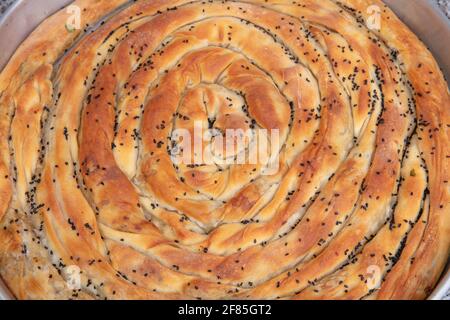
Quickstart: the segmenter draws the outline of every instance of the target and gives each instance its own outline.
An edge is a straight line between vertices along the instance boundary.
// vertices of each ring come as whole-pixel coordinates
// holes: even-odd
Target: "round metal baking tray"
[[[383,0],[415,33],[430,48],[442,69],[447,79],[450,79],[450,42],[445,40],[450,39],[450,22],[431,0]],[[18,0],[7,12],[0,21],[0,70],[2,70],[14,52],[30,33],[48,16],[72,2],[72,0]],[[439,283],[429,298],[435,300],[443,299],[450,289],[450,264],[449,264]],[[0,279],[0,300],[5,299],[14,299],[13,295],[9,292],[7,288]]]

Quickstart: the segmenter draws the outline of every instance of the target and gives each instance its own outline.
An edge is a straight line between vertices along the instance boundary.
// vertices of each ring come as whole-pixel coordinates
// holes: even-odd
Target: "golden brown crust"
[[[429,51],[380,1],[354,0],[249,1],[241,2],[171,0],[131,2],[117,10],[126,1],[75,1],[82,9],[83,24],[93,25],[111,12],[115,13],[92,32],[66,31],[64,10],[49,18],[26,40],[0,75],[0,128],[0,254],[0,274],[18,299],[160,299],[291,298],[300,299],[425,298],[438,280],[450,253],[449,191],[449,154],[450,98],[446,82]],[[269,163],[228,164],[208,163],[176,163],[172,153],[177,148],[173,133],[182,128],[193,134],[198,123],[217,130],[277,129],[281,144],[269,150],[277,157],[278,170],[267,175]],[[369,30],[363,23],[372,2],[382,8],[381,30]],[[79,267],[81,286],[76,290],[68,289],[66,267]],[[244,150],[249,155],[253,144],[247,143]],[[269,145],[275,145],[271,137],[265,136]],[[57,35],[51,42],[48,33]]]

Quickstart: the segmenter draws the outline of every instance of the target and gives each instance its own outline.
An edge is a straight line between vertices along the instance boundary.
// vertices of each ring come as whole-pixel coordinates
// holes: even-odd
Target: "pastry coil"
[[[22,45],[0,75],[0,275],[18,299],[40,299],[424,299],[431,292],[448,259],[450,239],[449,164],[450,96],[440,68],[425,47],[381,1],[353,0],[140,1],[108,0],[78,0],[83,28],[69,31],[65,22],[68,14],[64,9],[44,21]],[[194,130],[195,123],[218,129],[278,129],[281,144],[270,152],[277,154],[277,171],[266,174],[267,164],[193,165],[173,162],[173,133],[178,129]],[[366,24],[368,8],[374,4],[380,8],[381,30],[370,30]],[[81,287],[69,289],[67,268],[75,265]]]

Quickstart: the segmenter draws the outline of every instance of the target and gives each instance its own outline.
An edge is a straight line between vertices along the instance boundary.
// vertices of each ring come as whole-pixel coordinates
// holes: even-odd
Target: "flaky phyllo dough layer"
[[[64,9],[44,21],[20,47],[0,76],[0,274],[16,298],[24,299],[423,299],[432,291],[448,259],[450,234],[449,165],[450,98],[447,85],[432,55],[380,0],[248,0],[244,1],[80,0],[74,2],[81,10],[81,30],[67,28],[68,13]],[[211,123],[211,115],[223,125],[276,129],[280,131],[279,170],[268,176],[261,165],[200,166],[174,165],[169,150],[171,132],[176,128],[191,128],[194,121]],[[381,9],[381,30],[369,30],[365,21],[370,18],[367,8],[375,4]],[[69,286],[67,268],[76,266],[82,286],[75,288]]]

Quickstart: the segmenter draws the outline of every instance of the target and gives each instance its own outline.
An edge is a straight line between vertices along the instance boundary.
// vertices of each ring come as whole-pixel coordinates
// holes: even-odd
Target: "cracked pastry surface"
[[[19,48],[0,76],[0,276],[18,299],[424,299],[431,293],[449,257],[450,239],[449,163],[450,98],[447,84],[430,52],[380,0],[264,0],[226,1],[146,0],[79,0],[83,30],[67,30],[68,14],[64,9],[45,20]],[[173,162],[173,134],[178,128],[193,131],[196,123],[222,131],[229,129],[277,129],[282,144],[271,152],[278,155],[278,171],[267,174],[267,164],[189,165]],[[381,30],[367,29],[367,8],[374,3],[380,7]],[[77,266],[82,286],[74,291],[67,286],[67,267]]]

